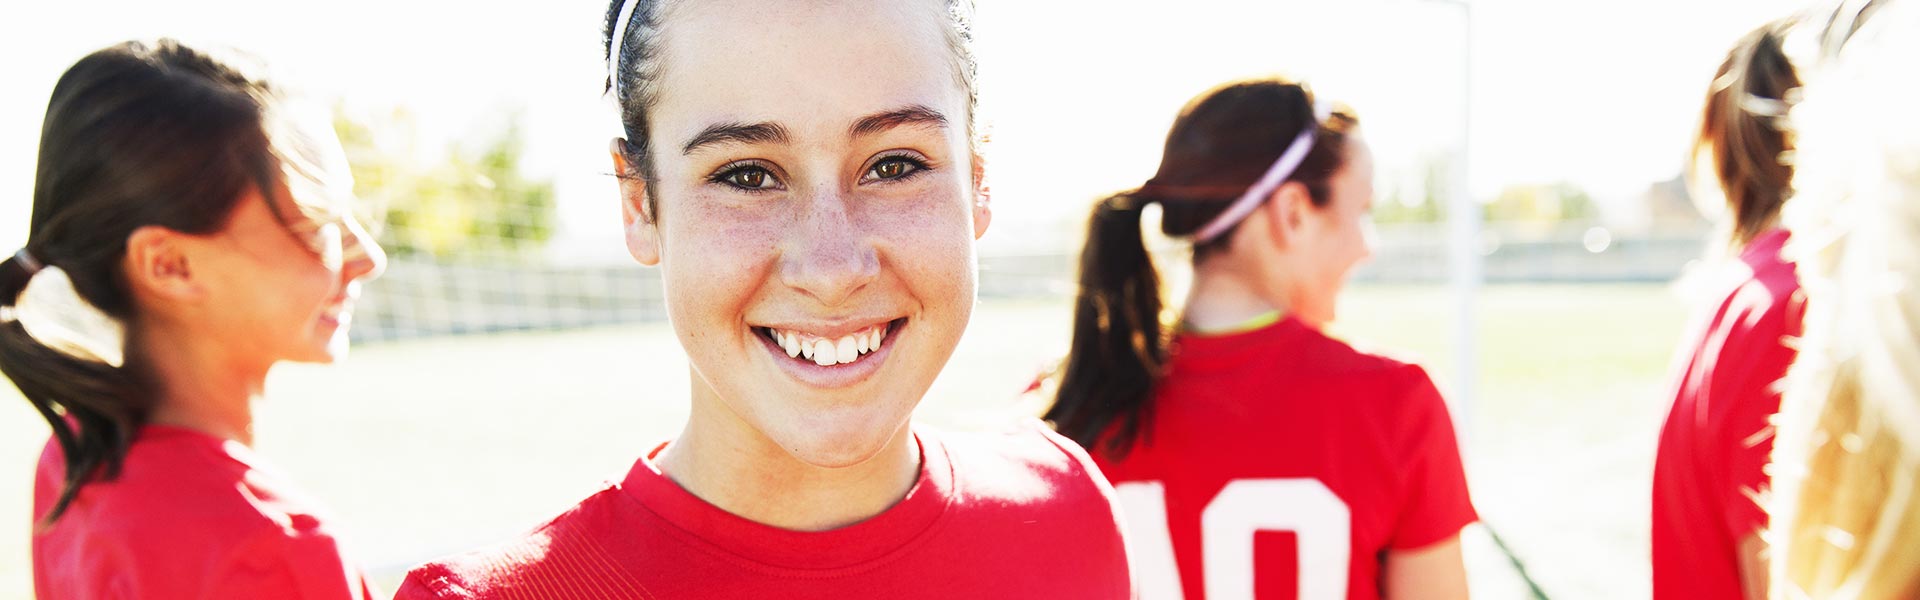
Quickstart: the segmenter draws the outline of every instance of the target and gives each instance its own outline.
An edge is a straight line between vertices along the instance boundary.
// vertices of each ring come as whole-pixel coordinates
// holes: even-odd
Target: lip
[[[874,321],[850,321],[830,326],[802,326],[758,325],[749,328],[749,334],[758,340],[772,361],[793,379],[812,387],[829,389],[849,387],[869,379],[887,360],[899,336],[907,331],[910,319],[902,317],[885,322],[887,330],[880,347],[852,363],[822,366],[814,362],[789,357],[783,349],[760,330],[768,328],[796,330],[823,337],[838,337],[851,334],[873,326]]]
[[[317,318],[319,324],[330,327],[338,327],[351,321],[351,316],[353,311],[354,297],[342,297],[322,309]]]

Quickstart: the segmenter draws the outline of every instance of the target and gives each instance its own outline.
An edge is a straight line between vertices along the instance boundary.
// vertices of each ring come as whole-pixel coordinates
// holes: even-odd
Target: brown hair
[[[279,165],[271,152],[262,119],[277,94],[266,82],[204,52],[165,38],[154,43],[126,42],[94,52],[70,67],[55,84],[42,129],[26,253],[40,263],[66,272],[79,296],[109,316],[128,324],[138,319],[121,265],[129,235],[138,228],[153,225],[196,235],[219,231],[246,190],[274,191]],[[116,478],[137,427],[144,422],[154,400],[134,355],[121,367],[71,357],[32,338],[19,321],[0,322],[0,368],[49,424],[65,458],[65,485],[43,523],[57,520],[88,481]],[[0,264],[0,305],[12,307],[34,273],[17,257]]]
[[[1696,158],[1711,158],[1712,173],[1724,193],[1732,218],[1732,243],[1742,247],[1761,234],[1777,217],[1789,193],[1794,169],[1784,156],[1793,148],[1783,127],[1788,94],[1801,85],[1794,68],[1780,48],[1785,24],[1775,22],[1749,33],[1736,44],[1719,68],[1708,93],[1694,151]]]
[[[1054,403],[1045,415],[1060,432],[1093,451],[1102,438],[1109,456],[1119,456],[1147,433],[1153,389],[1169,356],[1159,278],[1142,238],[1141,213],[1148,203],[1163,206],[1162,232],[1175,237],[1191,236],[1256,182],[1306,127],[1318,127],[1313,147],[1288,180],[1305,184],[1314,205],[1321,208],[1331,201],[1330,178],[1345,164],[1347,136],[1359,121],[1348,109],[1336,110],[1326,122],[1316,123],[1312,92],[1302,84],[1276,77],[1229,82],[1199,95],[1182,109],[1169,131],[1157,173],[1142,187],[1109,196],[1094,204],[1081,257],[1073,336]],[[1238,227],[1193,248],[1195,262],[1225,248]]]

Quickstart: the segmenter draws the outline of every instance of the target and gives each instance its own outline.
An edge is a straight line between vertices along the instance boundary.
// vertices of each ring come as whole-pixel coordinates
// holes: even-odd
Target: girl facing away
[[[322,511],[252,450],[252,404],[263,395],[266,373],[281,361],[332,362],[346,357],[349,315],[361,284],[382,270],[384,255],[350,215],[352,178],[327,120],[306,118],[281,90],[238,62],[170,41],[121,43],[92,53],[69,68],[55,86],[42,130],[28,242],[0,266],[0,367],[53,428],[35,481],[32,553],[36,594],[42,598],[255,598],[360,599],[372,596],[360,571],[345,558]]]
[[[1143,186],[1102,199],[1093,209],[1081,264],[1074,337],[1047,420],[1088,449],[1115,486],[1128,522],[1138,587],[1145,598],[1462,598],[1467,591],[1457,533],[1477,518],[1469,500],[1451,418],[1441,397],[1421,367],[1357,350],[1323,333],[1349,270],[1370,254],[1371,156],[1353,112],[1321,103],[1300,83],[1271,78],[1230,82],[1201,94],[1182,109],[1168,134],[1159,170]],[[1175,331],[1165,331],[1159,276],[1142,241],[1141,212],[1158,204],[1165,234],[1192,241],[1193,284]]]
[[[640,263],[659,267],[672,326],[691,363],[691,414],[680,435],[642,456],[625,477],[523,537],[498,547],[427,564],[411,572],[399,597],[802,598],[1126,598],[1130,581],[1111,491],[1082,450],[1033,421],[1014,433],[977,436],[943,435],[913,425],[909,416],[955,348],[975,300],[975,243],[990,219],[973,132],[974,62],[969,47],[971,6],[962,1],[630,0],[610,4],[607,20],[609,83],[626,135],[611,144],[629,250]]]
[[[1766,598],[1765,513],[1760,503],[1768,479],[1764,468],[1773,447],[1772,418],[1780,408],[1779,382],[1796,356],[1792,341],[1800,335],[1806,303],[1793,264],[1781,254],[1791,235],[1780,224],[1780,212],[1791,194],[1792,143],[1785,124],[1787,102],[1801,87],[1795,70],[1782,49],[1787,23],[1770,24],[1745,35],[1728,54],[1709,88],[1695,150],[1701,169],[1693,176],[1710,180],[1726,202],[1730,248],[1739,257],[1713,278],[1713,294],[1683,341],[1672,392],[1675,398],[1661,432],[1652,485],[1651,526],[1653,593],[1655,598]]]

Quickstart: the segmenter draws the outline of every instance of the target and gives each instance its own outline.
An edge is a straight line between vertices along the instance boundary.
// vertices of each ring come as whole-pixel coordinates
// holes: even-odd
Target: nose
[[[345,234],[342,243],[344,247],[342,270],[343,279],[350,282],[355,281],[372,280],[383,274],[386,264],[386,254],[376,240],[354,219],[349,218],[346,222]]]
[[[867,235],[849,214],[846,196],[824,186],[809,196],[804,213],[785,241],[778,272],[784,284],[828,306],[840,306],[877,278],[880,270],[877,254]]]

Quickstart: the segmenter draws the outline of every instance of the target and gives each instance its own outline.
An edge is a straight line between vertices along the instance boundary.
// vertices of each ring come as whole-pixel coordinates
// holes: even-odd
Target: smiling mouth
[[[789,358],[827,367],[857,363],[883,347],[889,334],[905,323],[905,318],[900,318],[834,338],[825,337],[801,331],[766,327],[754,327],[755,331],[786,353]]]

